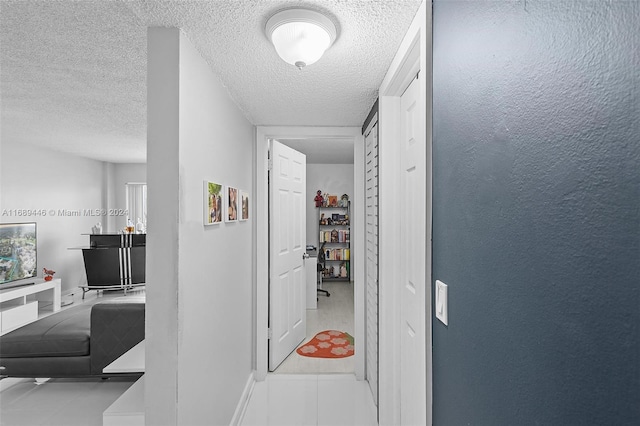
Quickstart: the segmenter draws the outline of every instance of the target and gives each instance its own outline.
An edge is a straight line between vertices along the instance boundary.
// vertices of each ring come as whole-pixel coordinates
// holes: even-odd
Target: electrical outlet
[[[437,279],[436,283],[435,300],[436,318],[440,320],[444,324],[448,326],[448,286]]]

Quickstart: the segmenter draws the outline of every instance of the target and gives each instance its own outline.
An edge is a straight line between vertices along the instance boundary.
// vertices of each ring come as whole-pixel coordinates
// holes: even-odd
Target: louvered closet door
[[[366,282],[366,374],[376,406],[378,405],[378,126],[376,122],[365,138],[366,162],[365,166],[366,174]]]

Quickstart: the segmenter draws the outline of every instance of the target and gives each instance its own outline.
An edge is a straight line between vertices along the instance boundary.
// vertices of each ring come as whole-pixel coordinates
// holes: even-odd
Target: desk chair
[[[330,293],[322,288],[323,273],[324,267],[324,262],[322,263],[318,262],[317,267],[318,274],[317,287],[317,293],[321,293],[326,294],[327,297],[330,297]]]

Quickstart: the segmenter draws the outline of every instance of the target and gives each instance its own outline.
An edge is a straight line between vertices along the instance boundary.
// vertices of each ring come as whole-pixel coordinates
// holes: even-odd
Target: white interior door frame
[[[379,421],[381,425],[401,424],[400,395],[400,297],[399,287],[389,284],[396,282],[401,275],[400,240],[401,232],[399,219],[402,215],[400,205],[401,167],[400,139],[401,131],[400,98],[415,76],[420,71],[419,86],[421,107],[425,113],[423,117],[425,121],[421,127],[425,133],[427,178],[426,211],[426,249],[425,268],[426,272],[425,311],[426,377],[424,378],[426,390],[426,408],[427,424],[432,425],[432,368],[431,281],[432,194],[432,127],[431,112],[432,86],[432,25],[431,2],[423,1],[395,56],[379,90],[379,258],[383,260],[379,267],[379,320],[380,324],[379,335]]]
[[[256,131],[255,197],[256,237],[255,318],[255,380],[260,381],[265,380],[268,369],[268,326],[269,254],[268,191],[268,152],[270,139],[343,138],[353,137],[354,141],[354,196],[352,202],[351,256],[353,264],[352,271],[352,278],[354,282],[355,352],[355,375],[358,380],[364,380],[365,363],[364,358],[364,296],[364,244],[360,243],[364,236],[364,166],[362,161],[364,153],[364,141],[360,127],[314,127],[292,126],[257,126]]]

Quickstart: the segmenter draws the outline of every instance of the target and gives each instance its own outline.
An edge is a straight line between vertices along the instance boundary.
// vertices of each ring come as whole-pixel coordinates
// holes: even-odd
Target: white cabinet
[[[43,303],[46,301],[51,301],[53,313],[59,311],[61,306],[61,279],[54,279],[50,281],[43,281],[28,285],[0,290],[0,334],[3,334],[16,328],[37,320],[39,312],[39,302]],[[50,296],[45,299],[46,295]]]
[[[38,301],[31,301],[26,303],[15,303],[14,305],[4,306],[0,312],[0,330],[2,333],[29,323],[35,321],[38,317]]]

